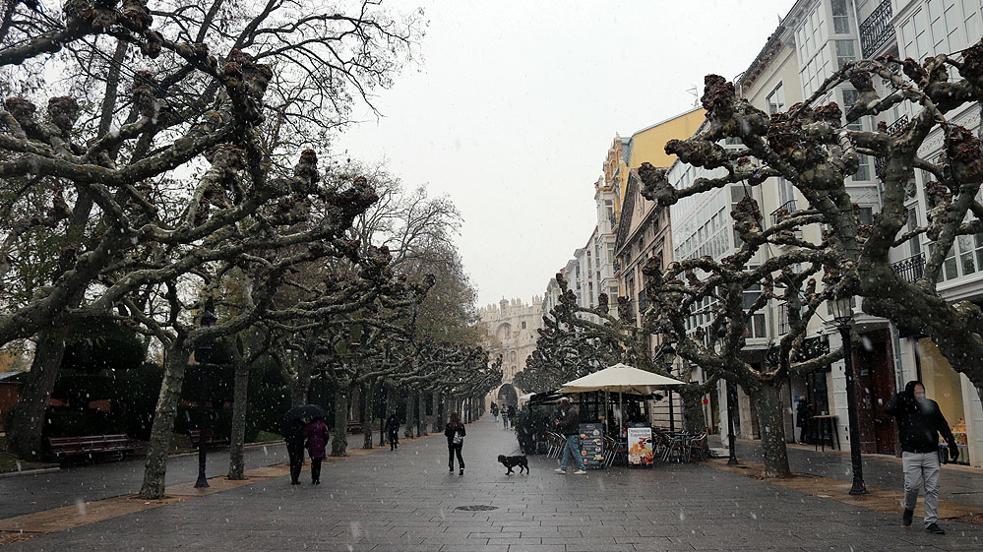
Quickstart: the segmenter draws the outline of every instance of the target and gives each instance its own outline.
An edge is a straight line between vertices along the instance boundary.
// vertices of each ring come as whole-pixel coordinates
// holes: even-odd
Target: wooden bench
[[[115,454],[122,460],[127,454],[136,450],[136,443],[124,434],[112,434],[108,435],[81,436],[77,437],[57,437],[48,439],[51,451],[60,462],[76,457],[87,457],[91,459],[98,455]]]
[[[217,436],[213,432],[205,430],[205,441],[204,443],[206,448],[220,446],[228,445],[230,442],[229,438],[225,437]],[[194,430],[190,430],[188,433],[192,446],[196,448],[199,446],[199,441],[202,431],[196,429]]]
[[[354,434],[363,433],[363,428],[361,422],[356,420],[349,420],[347,424],[346,431],[349,434]]]

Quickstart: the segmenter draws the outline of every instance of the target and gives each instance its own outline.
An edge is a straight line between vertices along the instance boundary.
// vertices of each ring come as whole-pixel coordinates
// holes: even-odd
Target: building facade
[[[492,402],[510,402],[522,392],[512,385],[516,374],[525,368],[526,360],[535,348],[539,330],[543,325],[542,320],[544,299],[535,295],[530,303],[514,298],[510,300],[503,299],[497,304],[488,305],[479,309],[479,322],[484,332],[485,337],[482,344],[490,353],[492,358],[502,355],[503,385],[491,391],[486,398],[486,406]]]

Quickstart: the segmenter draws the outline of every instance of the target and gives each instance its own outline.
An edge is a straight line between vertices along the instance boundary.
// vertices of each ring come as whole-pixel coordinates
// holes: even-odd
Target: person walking
[[[454,473],[454,458],[456,454],[459,466],[459,475],[464,475],[465,464],[463,460],[462,453],[464,439],[466,435],[466,430],[464,425],[461,421],[459,412],[452,412],[450,415],[450,420],[446,425],[444,434],[447,439],[449,457],[449,467],[450,473]]]
[[[302,469],[304,458],[304,447],[305,437],[304,430],[305,426],[303,421],[298,419],[292,419],[290,420],[285,420],[282,431],[288,453],[291,479],[291,485],[296,485],[300,484],[299,477]]]
[[[560,467],[555,470],[558,473],[566,475],[571,457],[577,468],[574,475],[581,475],[586,474],[585,467],[580,450],[579,423],[579,412],[577,408],[572,405],[569,398],[565,397],[561,400],[561,404],[565,409],[560,424],[560,430],[566,438],[566,441],[561,456]]]
[[[514,430],[515,424],[516,410],[515,406],[510,404],[507,408],[506,413],[508,420],[509,427],[512,427]]]
[[[400,421],[396,413],[392,413],[386,421],[386,426],[387,438],[389,442],[391,451],[398,449],[399,445],[399,437]]]
[[[954,461],[959,455],[958,447],[949,426],[936,402],[926,398],[924,385],[916,380],[907,383],[904,391],[895,395],[888,403],[885,411],[896,418],[901,446],[904,477],[904,510],[902,520],[904,526],[910,526],[913,520],[914,511],[920,487],[925,486],[925,506],[924,527],[930,533],[941,535],[946,533],[938,524],[938,512],[940,476],[939,447],[939,433],[947,440],[950,454]]]
[[[499,409],[497,404],[493,402],[492,402],[490,407],[490,411],[492,415],[495,422],[499,421],[498,420]]]
[[[326,455],[326,448],[329,438],[328,428],[323,419],[317,418],[305,425],[304,430],[307,451],[311,459],[311,469],[312,485],[320,485],[320,474],[322,462]]]

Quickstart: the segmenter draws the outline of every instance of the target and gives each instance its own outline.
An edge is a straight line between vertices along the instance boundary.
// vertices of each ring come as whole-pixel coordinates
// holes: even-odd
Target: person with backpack
[[[444,434],[447,439],[449,455],[449,470],[452,475],[454,471],[454,458],[456,454],[460,470],[459,475],[464,475],[465,464],[462,455],[463,444],[466,433],[465,426],[461,421],[459,412],[452,412],[450,415],[450,420],[446,425]]]
[[[326,448],[329,438],[328,428],[323,419],[317,418],[306,424],[304,428],[305,443],[311,460],[311,467],[312,485],[320,485],[320,474],[322,462],[326,455]]]

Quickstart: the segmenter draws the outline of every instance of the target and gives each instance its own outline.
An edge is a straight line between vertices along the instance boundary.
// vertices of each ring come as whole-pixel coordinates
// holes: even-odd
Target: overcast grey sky
[[[602,161],[615,134],[627,135],[694,106],[690,90],[707,72],[733,77],[745,69],[795,0],[677,0],[600,2],[443,0],[423,3],[430,26],[420,46],[421,63],[400,75],[394,88],[380,92],[375,102],[383,117],[362,114],[367,121],[345,132],[338,144],[353,157],[369,162],[383,161],[410,186],[426,184],[432,194],[448,194],[466,219],[458,242],[465,266],[479,294],[479,306],[507,297],[529,298],[543,293],[549,278],[585,243],[596,222],[592,186],[600,174]]]

